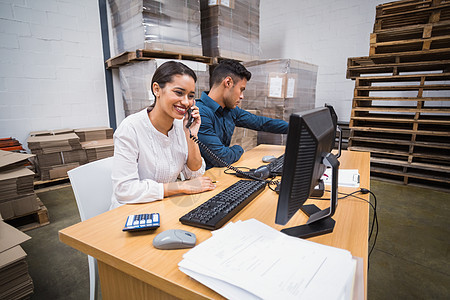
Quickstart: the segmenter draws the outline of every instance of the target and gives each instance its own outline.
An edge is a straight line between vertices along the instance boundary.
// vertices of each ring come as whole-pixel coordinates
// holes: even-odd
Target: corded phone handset
[[[243,177],[255,180],[269,182],[265,179],[270,176],[270,170],[266,167],[258,168],[257,170],[261,169],[260,172],[253,172],[253,175],[247,173],[249,172],[244,172],[232,166],[219,157],[214,153],[205,145],[194,136],[190,132],[190,127],[194,121],[194,119],[191,114],[192,110],[189,108],[186,113],[188,118],[188,121],[185,128],[189,128],[190,138],[196,143],[212,157],[215,161],[239,174],[239,177]],[[254,176],[258,175],[261,177]]]
[[[186,123],[186,128],[190,128],[190,127],[194,121],[194,118],[192,116],[192,112],[191,108],[189,108],[186,113],[188,118],[187,125]]]

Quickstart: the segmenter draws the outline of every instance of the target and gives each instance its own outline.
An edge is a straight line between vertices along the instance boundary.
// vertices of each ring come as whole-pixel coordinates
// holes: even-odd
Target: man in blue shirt
[[[237,106],[244,97],[243,95],[247,82],[251,79],[251,74],[240,62],[233,60],[223,60],[215,68],[210,78],[210,84],[211,88],[209,93],[203,92],[200,99],[197,100],[196,104],[199,108],[201,119],[201,125],[198,134],[199,140],[209,148],[214,154],[227,163],[231,164],[239,160],[244,151],[242,147],[237,144],[229,148],[235,126],[248,128],[254,130],[286,134],[288,129],[288,123],[285,121],[261,116],[257,116],[246,111]],[[206,162],[206,168],[216,167],[223,167],[224,165],[211,157],[201,146],[200,148],[202,155]]]

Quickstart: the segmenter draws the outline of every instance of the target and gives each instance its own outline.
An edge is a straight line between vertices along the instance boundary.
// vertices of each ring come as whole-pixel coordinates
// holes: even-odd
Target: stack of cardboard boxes
[[[119,70],[123,102],[124,104],[125,116],[135,113],[150,105],[154,102],[154,97],[151,91],[151,80],[156,69],[163,63],[167,61],[162,59],[151,59],[153,60],[144,61],[130,64],[120,67]],[[205,63],[189,61],[180,61],[193,69],[197,76],[196,89],[196,96],[200,97],[200,92],[209,90],[209,66]]]
[[[27,140],[28,146],[32,153],[36,155],[35,167],[39,175],[40,180],[45,181],[67,177],[67,171],[89,162],[108,157],[113,156],[114,149],[113,142],[113,129],[108,127],[91,127],[93,128],[69,129],[31,132],[30,136]]]
[[[114,40],[114,47],[117,55],[125,51],[133,51],[137,49],[141,49],[172,52],[185,54],[198,55],[202,54],[200,23],[200,4],[198,0],[108,0],[111,11],[111,18]]]
[[[244,95],[245,99],[241,103],[241,108],[248,110],[254,109],[259,110],[261,115],[267,117],[280,119],[288,121],[291,114],[311,109],[315,107],[315,90],[317,79],[317,74],[318,66],[291,59],[278,59],[276,60],[255,60],[242,63],[252,74],[251,79],[247,85]],[[286,135],[262,132],[258,132],[258,144],[271,144],[284,145],[286,142]]]
[[[213,57],[233,58],[241,61],[258,59],[260,55],[259,38],[259,10],[260,0],[201,0],[201,27],[202,37],[203,55]]]
[[[36,212],[39,208],[38,199],[34,191],[34,187],[33,182],[35,174],[24,165],[28,162],[28,158],[33,157],[34,155],[18,153],[0,150],[0,213],[4,219],[10,219]]]
[[[236,145],[240,145],[243,149],[245,151],[251,150],[252,149],[258,145],[257,143],[257,139],[258,133],[257,131],[246,128],[240,127],[235,127],[230,144],[230,146]],[[258,110],[246,110],[249,112],[256,115],[260,115],[260,111]]]
[[[20,244],[31,238],[29,236],[2,221],[2,216],[0,216],[0,299],[29,299],[34,289],[32,278],[30,276],[28,270],[28,265],[26,259],[27,254],[25,253]]]
[[[50,180],[67,176],[67,171],[87,162],[86,152],[82,148],[78,137],[70,128],[69,130],[59,131],[49,131],[31,132],[30,136],[27,140],[28,146],[32,153],[37,155],[37,169],[40,175],[41,180]]]
[[[113,133],[113,129],[108,127],[94,127],[90,128],[75,129],[75,133],[79,136],[82,147],[85,150],[87,158],[87,162],[91,162],[97,160],[113,156],[114,154]]]

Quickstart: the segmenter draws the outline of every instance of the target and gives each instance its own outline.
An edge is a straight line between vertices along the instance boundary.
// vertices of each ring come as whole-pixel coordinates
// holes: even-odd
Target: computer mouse
[[[153,245],[155,248],[164,250],[175,249],[191,248],[195,246],[196,242],[196,236],[192,233],[184,230],[178,229],[170,229],[162,232],[157,235],[153,240]]]
[[[277,157],[270,155],[266,156],[264,156],[262,157],[262,161],[266,163],[269,163],[277,159],[275,158]]]

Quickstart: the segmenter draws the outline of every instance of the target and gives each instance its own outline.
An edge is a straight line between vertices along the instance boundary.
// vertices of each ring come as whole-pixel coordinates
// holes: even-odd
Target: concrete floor
[[[428,189],[401,185],[372,180],[371,189],[376,195],[378,202],[377,214],[380,228],[376,245],[369,261],[368,292],[368,299],[450,299],[450,193],[441,192]],[[29,271],[34,283],[34,294],[31,299],[89,299],[89,284],[87,256],[59,242],[57,231],[80,221],[77,208],[71,187],[68,187],[37,193],[49,212],[50,224],[27,232],[33,239],[21,244],[28,255]]]

